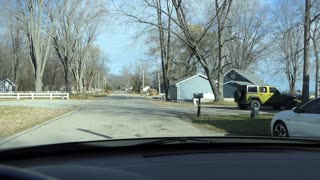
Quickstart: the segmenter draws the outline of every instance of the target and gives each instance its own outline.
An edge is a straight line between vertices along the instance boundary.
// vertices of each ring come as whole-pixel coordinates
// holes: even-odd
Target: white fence
[[[69,93],[0,93],[0,98],[4,98],[7,99],[11,98],[19,100],[20,99],[33,99],[40,98],[57,99],[65,99],[69,100]]]
[[[41,92],[37,92],[40,93],[66,93],[66,91],[39,91]],[[35,91],[16,91],[18,92],[14,92],[17,93],[35,93]]]

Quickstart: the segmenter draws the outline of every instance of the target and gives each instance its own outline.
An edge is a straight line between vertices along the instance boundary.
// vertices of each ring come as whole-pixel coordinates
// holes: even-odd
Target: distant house
[[[260,79],[259,78],[255,73],[244,70],[232,69],[225,73],[224,78],[224,84],[223,89],[224,97],[227,98],[233,98],[234,91],[236,90],[238,86],[243,85],[267,85],[265,82]]]
[[[16,85],[7,78],[5,79],[0,79],[0,93],[11,93],[15,91],[15,87]]]
[[[169,89],[169,94],[170,100],[187,101],[191,101],[193,98],[193,93],[204,93],[205,98],[207,97],[212,99],[213,100],[214,100],[214,96],[212,92],[212,90],[207,77],[201,74],[199,74],[179,80],[171,85]]]

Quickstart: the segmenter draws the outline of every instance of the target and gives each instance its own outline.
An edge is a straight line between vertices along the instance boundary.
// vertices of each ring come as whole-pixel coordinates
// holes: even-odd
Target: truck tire
[[[259,100],[253,99],[252,101],[251,99],[250,106],[251,110],[252,108],[256,108],[260,109],[261,105],[261,104]]]
[[[234,93],[234,98],[235,102],[238,102],[241,96],[241,94],[240,90],[236,90]]]
[[[247,104],[244,104],[238,103],[238,107],[242,110],[248,109],[247,108]]]

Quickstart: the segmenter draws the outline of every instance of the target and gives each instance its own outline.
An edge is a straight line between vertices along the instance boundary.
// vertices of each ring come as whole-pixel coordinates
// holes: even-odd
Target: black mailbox
[[[195,98],[203,98],[203,93],[194,93],[193,96]]]

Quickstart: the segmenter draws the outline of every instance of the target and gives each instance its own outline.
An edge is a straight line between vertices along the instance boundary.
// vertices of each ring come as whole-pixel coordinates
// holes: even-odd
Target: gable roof
[[[174,85],[182,83],[191,79],[195,77],[199,76],[205,79],[209,79],[207,77],[201,74],[197,74],[195,75],[183,78],[174,82],[173,84],[176,84]]]
[[[223,85],[231,83],[235,83],[241,85],[253,85],[253,83],[242,81],[229,81],[223,84]]]
[[[16,86],[14,83],[7,78],[3,79],[0,79],[0,84],[1,84],[7,81],[8,82],[13,86]]]
[[[269,84],[267,84],[263,81],[254,73],[247,70],[231,69],[224,75],[224,76],[226,75],[233,70],[234,71],[245,78],[253,84],[258,85],[263,85],[265,86]]]

